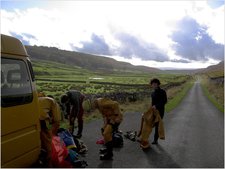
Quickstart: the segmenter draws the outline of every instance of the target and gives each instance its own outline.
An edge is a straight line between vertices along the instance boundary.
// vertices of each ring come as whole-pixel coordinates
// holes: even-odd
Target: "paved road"
[[[224,114],[216,109],[203,94],[200,84],[197,81],[178,107],[164,116],[164,121],[166,136],[166,140],[159,140],[159,145],[152,145],[148,151],[144,152],[139,146],[138,142],[133,142],[124,138],[124,146],[121,148],[114,149],[114,155],[113,160],[104,161],[99,160],[98,152],[101,145],[96,145],[96,140],[101,137],[100,132],[100,126],[103,124],[101,120],[94,121],[85,125],[84,133],[83,139],[89,149],[86,157],[82,157],[88,162],[90,168],[99,168],[103,167],[106,168],[110,167],[115,168],[164,168],[162,167],[171,168],[179,167],[186,168],[197,168],[201,167],[206,168],[210,167],[215,168],[224,168]],[[121,130],[124,132],[131,130],[138,130],[140,125],[141,113],[125,113],[124,120],[121,126]],[[151,134],[150,141],[153,139]]]

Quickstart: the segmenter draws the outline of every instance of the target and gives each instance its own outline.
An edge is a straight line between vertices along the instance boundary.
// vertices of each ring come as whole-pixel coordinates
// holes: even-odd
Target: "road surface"
[[[164,115],[164,122],[166,138],[165,140],[159,140],[159,145],[151,145],[151,148],[147,151],[143,151],[139,146],[139,142],[134,142],[124,138],[124,147],[114,149],[114,155],[113,160],[100,161],[98,151],[103,146],[95,144],[97,139],[101,138],[100,132],[100,128],[102,125],[102,120],[96,120],[85,125],[82,139],[88,147],[88,152],[85,157],[81,157],[88,162],[88,168],[142,168],[175,168],[179,167],[184,168],[197,168],[201,167],[206,168],[210,167],[215,168],[224,168],[224,114],[216,109],[208,99],[203,94],[200,84],[196,82],[179,105],[179,106],[172,111]],[[124,133],[127,131],[134,130],[138,131],[140,126],[141,117],[141,113],[126,113],[124,116],[124,120],[120,128]],[[152,142],[153,138],[153,132],[149,140]]]

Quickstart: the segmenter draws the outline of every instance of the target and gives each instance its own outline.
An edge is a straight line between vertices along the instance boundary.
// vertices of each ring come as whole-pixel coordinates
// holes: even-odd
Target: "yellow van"
[[[27,53],[25,48],[21,42],[16,38],[4,35],[1,35],[1,167],[28,167],[35,163],[38,159],[40,152],[40,135],[39,112],[37,91],[35,86],[33,70]]]

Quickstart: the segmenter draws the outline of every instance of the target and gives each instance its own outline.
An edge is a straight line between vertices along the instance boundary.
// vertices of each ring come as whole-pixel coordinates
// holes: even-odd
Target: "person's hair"
[[[54,99],[53,95],[48,95],[46,96]]]
[[[64,95],[61,96],[61,100],[60,100],[62,104],[66,103],[68,99],[68,96],[64,94]]]
[[[38,92],[38,97],[46,97],[45,93],[43,92]]]
[[[160,79],[155,78],[150,81],[151,86],[153,83],[157,83],[159,86],[161,84],[159,80]]]

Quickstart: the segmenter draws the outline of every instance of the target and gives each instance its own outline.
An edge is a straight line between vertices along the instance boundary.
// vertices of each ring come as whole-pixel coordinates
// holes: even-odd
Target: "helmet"
[[[90,99],[86,99],[88,100],[84,100],[82,104],[83,110],[87,112],[89,112],[90,111],[92,107],[92,103],[91,103]]]

